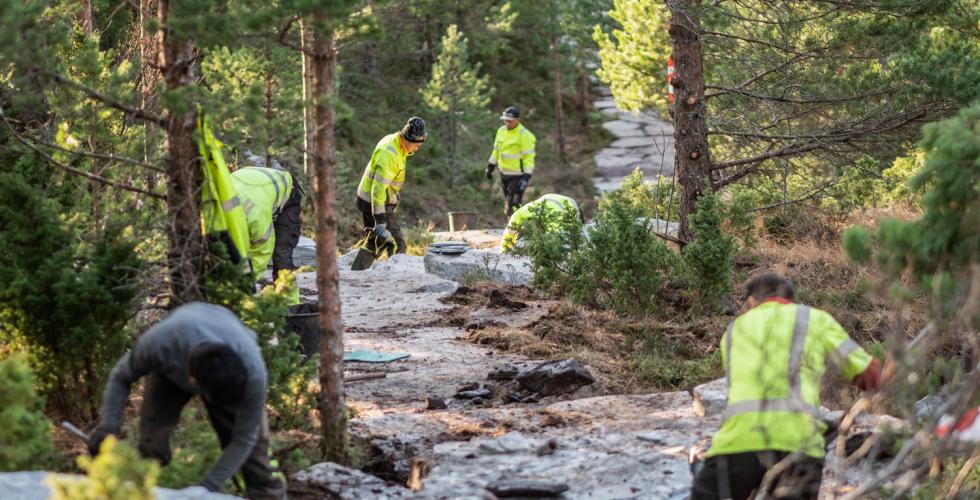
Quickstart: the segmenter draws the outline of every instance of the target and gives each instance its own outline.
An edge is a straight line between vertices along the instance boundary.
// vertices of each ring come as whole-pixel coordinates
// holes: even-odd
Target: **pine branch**
[[[46,153],[29,141],[21,136],[11,124],[4,112],[2,106],[0,106],[0,120],[2,120],[12,135],[16,140],[24,145],[53,164],[66,171],[115,188],[143,194],[155,198],[163,200],[166,197],[160,194],[129,185],[116,182],[94,174],[86,172],[58,161]]]
[[[146,109],[131,106],[124,104],[89,87],[73,80],[68,79],[61,75],[52,73],[48,75],[56,82],[83,92],[87,96],[112,108],[120,111],[130,116],[154,123],[162,127],[166,124],[164,119],[145,110]]]

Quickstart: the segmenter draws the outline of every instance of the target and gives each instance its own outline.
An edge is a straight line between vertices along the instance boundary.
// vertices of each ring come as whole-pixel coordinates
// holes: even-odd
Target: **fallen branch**
[[[344,378],[344,383],[359,381],[375,379],[386,378],[387,374],[385,371],[381,373],[371,373],[360,375],[356,375],[349,377]]]

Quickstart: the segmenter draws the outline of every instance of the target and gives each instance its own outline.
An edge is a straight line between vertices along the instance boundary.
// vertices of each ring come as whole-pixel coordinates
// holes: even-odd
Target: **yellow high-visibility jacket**
[[[507,129],[506,125],[502,125],[496,132],[492,151],[488,163],[497,165],[502,175],[511,175],[532,174],[535,166],[535,150],[536,138],[524,125],[520,124],[512,130]]]
[[[239,197],[232,180],[231,175],[221,152],[222,143],[216,138],[210,128],[206,115],[201,113],[198,118],[199,139],[197,139],[204,179],[202,191],[201,227],[203,233],[211,235],[227,233],[228,237],[227,243],[232,246],[228,251],[233,261],[247,268],[249,261],[249,237],[247,220]]]
[[[372,204],[372,214],[379,215],[385,214],[385,205],[398,205],[398,194],[405,181],[407,152],[401,145],[398,131],[381,139],[374,149],[370,161],[365,169],[358,187],[357,197]]]
[[[706,456],[711,456],[768,450],[803,453],[815,458],[823,458],[825,425],[816,418],[820,402],[820,380],[826,369],[827,359],[834,359],[849,381],[865,370],[872,363],[872,357],[855,343],[833,317],[825,311],[798,304],[786,303],[774,299],[763,303],[741,315],[732,322],[722,339],[722,357],[729,384],[727,404],[722,427],[714,437]]]
[[[286,171],[262,167],[244,167],[232,173],[231,178],[240,198],[247,221],[249,237],[249,252],[253,271],[257,279],[265,270],[272,256],[275,246],[274,220],[288,199],[293,188],[291,176]]]
[[[516,245],[519,238],[518,229],[522,224],[534,216],[537,211],[543,206],[546,211],[558,217],[568,209],[580,210],[574,199],[558,194],[546,194],[535,200],[521,206],[510,217],[501,242],[501,252],[511,251]],[[550,231],[558,227],[549,227]],[[551,225],[556,225],[557,221]]]

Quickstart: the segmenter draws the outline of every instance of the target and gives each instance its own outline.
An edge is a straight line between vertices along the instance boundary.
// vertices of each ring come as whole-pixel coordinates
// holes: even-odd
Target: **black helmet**
[[[510,106],[505,109],[500,117],[501,120],[512,120],[520,118],[520,112],[518,108],[513,106]]]
[[[425,141],[427,137],[424,119],[417,117],[411,117],[401,131],[401,136],[407,141],[415,143],[421,143]]]

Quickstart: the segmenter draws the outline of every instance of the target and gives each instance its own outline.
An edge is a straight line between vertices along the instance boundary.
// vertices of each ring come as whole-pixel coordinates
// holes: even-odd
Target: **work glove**
[[[374,226],[373,231],[374,235],[379,238],[386,242],[393,240],[392,234],[387,230],[386,223],[378,223]]]
[[[495,165],[491,163],[488,163],[486,169],[485,175],[487,180],[491,180],[492,178],[492,173],[495,167]]]
[[[518,191],[522,193],[525,191],[529,181],[531,177],[531,174],[523,174],[521,178],[518,182]]]
[[[88,449],[91,456],[93,457],[98,456],[102,442],[109,436],[117,434],[117,431],[100,427],[95,428],[89,435]]]

